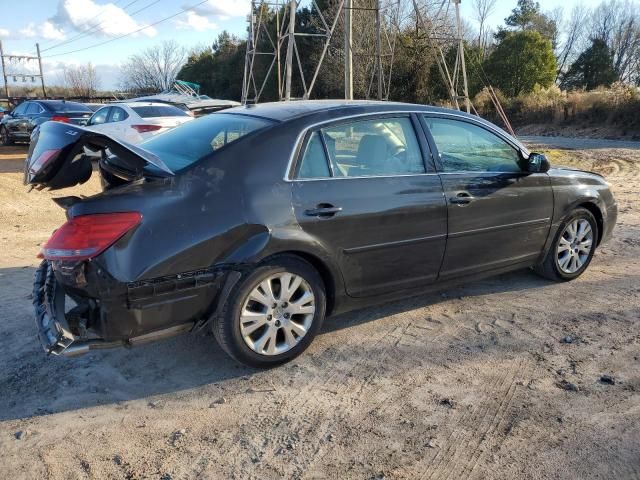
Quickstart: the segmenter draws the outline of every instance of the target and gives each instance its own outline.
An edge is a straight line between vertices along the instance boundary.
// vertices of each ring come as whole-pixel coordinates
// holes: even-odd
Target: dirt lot
[[[38,246],[64,218],[45,191],[26,194],[21,182],[23,148],[0,151],[0,478],[174,478],[298,478],[419,479],[640,478],[640,149],[548,150],[553,161],[597,170],[607,175],[619,202],[620,213],[614,239],[598,251],[588,273],[568,284],[552,284],[525,270],[459,288],[332,318],[307,352],[291,364],[267,372],[240,367],[225,356],[210,337],[185,336],[134,349],[102,351],[73,359],[45,357],[36,341],[29,296]],[[88,194],[98,189],[96,178],[73,194]],[[601,381],[602,375],[611,375],[613,384]]]

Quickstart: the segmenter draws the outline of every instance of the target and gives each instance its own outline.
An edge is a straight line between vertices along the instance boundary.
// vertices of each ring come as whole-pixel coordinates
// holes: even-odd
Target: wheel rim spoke
[[[567,225],[560,236],[556,250],[557,264],[561,271],[568,274],[573,274],[580,270],[588,260],[593,248],[593,230],[589,221],[583,218],[574,220]]]
[[[315,296],[310,286],[302,276],[287,272],[272,275],[256,284],[247,296],[240,314],[240,332],[247,346],[260,355],[276,355],[284,353],[295,347],[308,332],[315,315]]]
[[[241,316],[241,331],[243,336],[249,335],[256,331],[267,323],[267,316],[265,313],[261,313],[245,310]]]

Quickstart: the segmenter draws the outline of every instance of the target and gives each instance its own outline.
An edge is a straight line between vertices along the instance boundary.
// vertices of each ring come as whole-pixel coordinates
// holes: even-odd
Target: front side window
[[[445,118],[425,117],[426,123],[432,135],[439,153],[441,166],[444,172],[521,172],[519,152],[501,138],[489,131],[479,126],[467,122]]]
[[[104,107],[95,112],[94,114],[91,118],[88,124],[91,125],[100,125],[106,123],[109,111],[111,107]]]
[[[400,118],[382,118],[354,121],[324,128],[313,134],[306,146],[299,172],[299,178],[305,178],[312,173],[317,177],[321,172],[323,176],[346,177],[358,177],[418,174],[426,172],[420,149],[410,117]],[[325,147],[331,167],[331,174],[326,163]],[[319,161],[324,157],[325,162]]]
[[[26,103],[23,103],[18,106],[13,110],[13,114],[14,116],[19,115],[24,115],[28,106],[29,102]]]

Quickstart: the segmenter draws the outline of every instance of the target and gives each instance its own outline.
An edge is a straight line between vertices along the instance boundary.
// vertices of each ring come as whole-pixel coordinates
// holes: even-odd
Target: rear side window
[[[113,107],[112,106],[111,111],[109,118],[109,122],[119,122],[125,120],[129,116],[126,111],[119,107]]]
[[[180,116],[189,116],[187,113],[176,107],[169,105],[164,106],[137,106],[131,107],[140,117],[145,118],[165,117]]]
[[[501,138],[486,129],[468,122],[443,118],[425,117],[425,120],[437,147],[443,172],[521,172],[519,152]]]
[[[320,133],[316,131],[311,135],[306,143],[302,157],[298,174],[298,178],[308,179],[317,178],[323,178],[330,177],[330,171]]]
[[[142,147],[160,157],[173,172],[177,172],[204,157],[214,152],[223,146],[239,140],[244,136],[273,124],[270,120],[242,115],[214,113],[183,124],[167,132],[152,138],[142,143]]]
[[[329,157],[330,172],[323,176],[346,177],[365,177],[420,174],[426,172],[419,144],[410,117],[380,118],[368,120],[360,120],[328,127],[319,131],[317,140],[311,137],[301,161],[298,178],[314,178],[307,175],[313,174],[317,177],[321,170],[320,157],[325,157],[324,146]],[[320,144],[320,135],[324,144]]]

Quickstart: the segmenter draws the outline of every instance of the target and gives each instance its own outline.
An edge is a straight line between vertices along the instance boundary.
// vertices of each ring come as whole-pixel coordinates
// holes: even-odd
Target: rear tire
[[[6,128],[6,127],[2,126],[1,128],[0,126],[0,144],[3,146],[10,146],[14,144],[14,142]]]
[[[534,271],[547,279],[555,281],[569,281],[578,277],[587,269],[594,255],[599,234],[597,222],[593,214],[585,208],[577,208],[569,214],[561,224],[543,262],[533,267]]]
[[[237,361],[253,367],[266,368],[285,363],[302,353],[310,344],[322,325],[326,310],[326,294],[324,284],[318,272],[307,262],[297,257],[283,255],[274,257],[244,276],[234,287],[226,299],[220,316],[214,319],[212,327],[215,338],[224,351]]]

